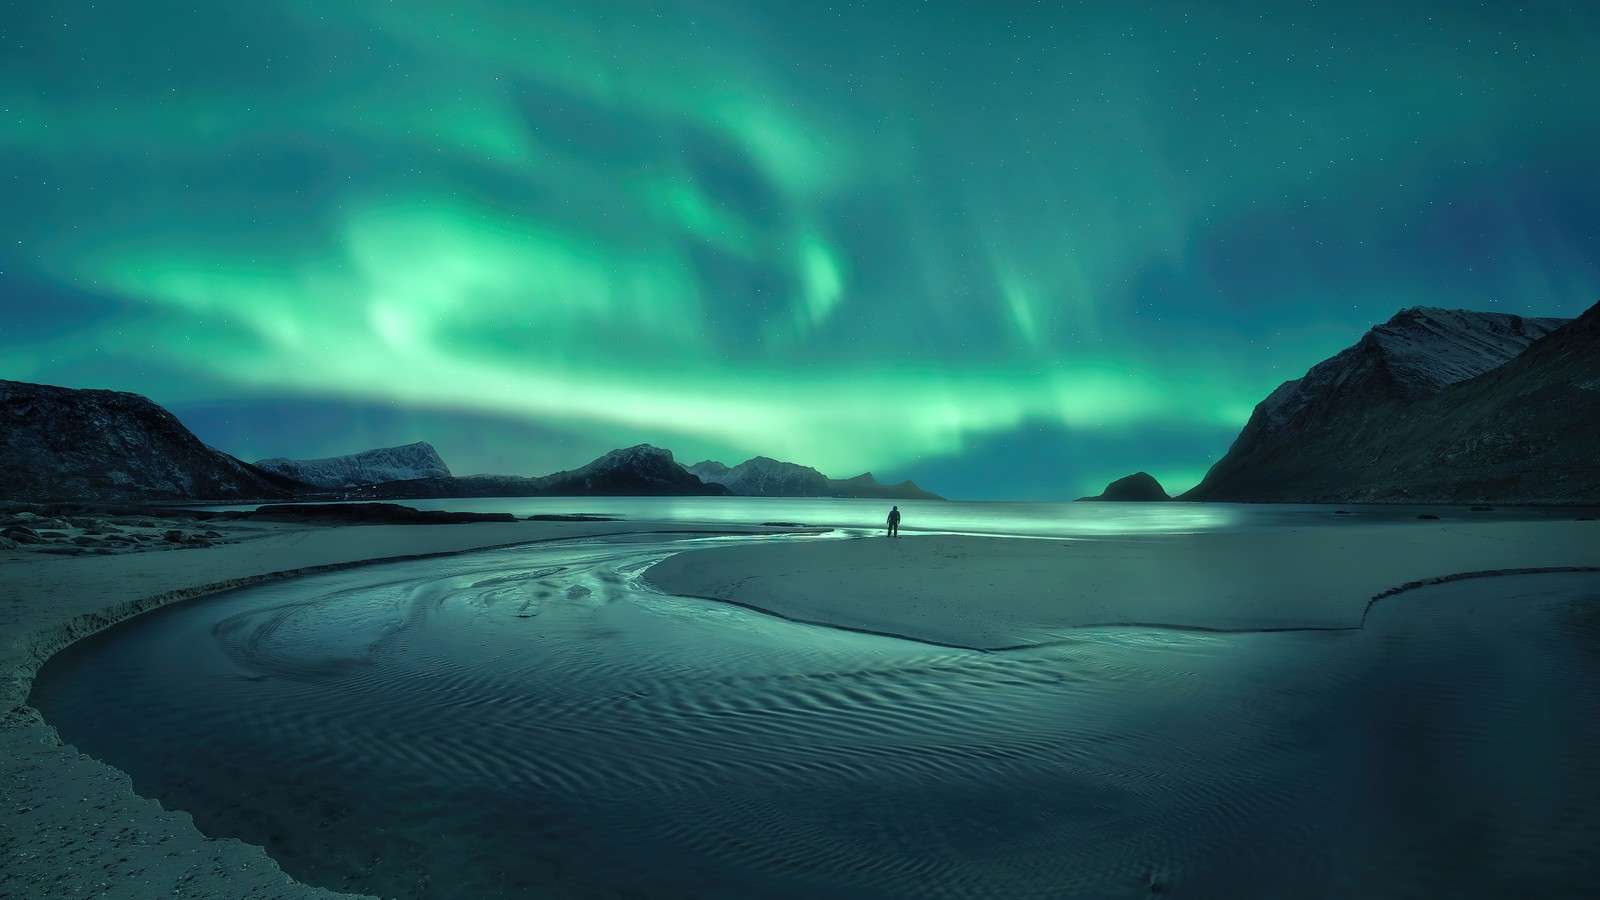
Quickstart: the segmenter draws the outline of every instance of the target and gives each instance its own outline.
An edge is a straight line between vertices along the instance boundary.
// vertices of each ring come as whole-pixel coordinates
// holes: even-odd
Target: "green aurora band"
[[[837,7],[760,3],[277,2],[196,10],[165,2],[103,6],[76,1],[12,6],[0,15],[0,200],[10,212],[0,230],[0,377],[139,391],[176,410],[210,441],[243,458],[351,452],[378,443],[430,439],[457,471],[547,472],[639,440],[670,447],[684,460],[774,455],[842,476],[869,469],[957,496],[1077,496],[1142,467],[1176,490],[1195,483],[1266,394],[1405,306],[1433,305],[1573,316],[1600,296],[1600,175],[1600,25],[1583,5],[1533,2],[1515,10],[1436,3],[1063,4],[1058,7],[892,2]],[[242,398],[391,409],[383,427],[314,434],[281,420],[218,424],[202,412]],[[438,433],[450,415],[481,423],[481,432]],[[527,422],[560,439],[527,440]]]

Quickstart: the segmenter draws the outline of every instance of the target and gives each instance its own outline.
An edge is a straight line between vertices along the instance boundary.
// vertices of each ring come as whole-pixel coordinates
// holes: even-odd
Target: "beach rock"
[[[344,504],[284,504],[259,507],[251,516],[252,520],[331,524],[456,524],[476,522],[515,522],[517,517],[508,513],[480,513],[437,511],[420,511],[412,507],[388,503],[348,503]]]
[[[167,542],[172,543],[182,543],[188,538],[182,530],[167,530],[162,538]]]
[[[10,526],[0,531],[0,535],[21,544],[41,544],[46,541],[41,535],[30,528],[23,526]]]
[[[210,539],[218,539],[224,537],[222,534],[214,530],[209,530],[204,533],[203,537]]]
[[[19,549],[22,545],[16,541],[6,537],[0,536],[0,550],[12,550]]]
[[[63,532],[51,530],[49,531],[42,531],[38,533],[38,537],[49,539],[64,539],[69,536]]]
[[[65,520],[71,527],[82,529],[89,529],[98,527],[99,523],[97,520],[85,517],[70,517]]]
[[[102,542],[97,538],[85,535],[72,538],[72,542],[79,546],[93,546],[98,545]]]
[[[1152,502],[1171,501],[1171,497],[1153,476],[1143,471],[1112,481],[1099,496],[1080,498],[1086,500],[1124,502]]]
[[[1482,512],[1493,511],[1494,508],[1490,506],[1483,506],[1472,506],[1469,511],[1478,512]]]
[[[1439,516],[1432,514],[1422,514],[1415,517],[1419,520],[1439,520]]]

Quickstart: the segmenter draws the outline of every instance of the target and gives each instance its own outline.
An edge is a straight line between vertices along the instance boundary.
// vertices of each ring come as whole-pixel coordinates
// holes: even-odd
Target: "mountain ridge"
[[[371,449],[352,454],[312,459],[294,459],[275,457],[258,460],[254,466],[318,487],[332,489],[353,487],[361,485],[424,478],[451,477],[452,473],[432,445],[423,441],[398,446]]]
[[[1581,453],[1556,452],[1547,435],[1558,432],[1569,437],[1569,450],[1594,445],[1600,438],[1581,428],[1600,391],[1573,386],[1600,379],[1592,360],[1600,360],[1599,304],[1575,320],[1536,318],[1420,307],[1408,309],[1367,332],[1357,343],[1311,368],[1303,378],[1286,382],[1260,403],[1228,452],[1182,500],[1265,502],[1449,502],[1563,503],[1600,501],[1600,481],[1570,480],[1559,489],[1534,465],[1583,465]],[[1561,355],[1559,365],[1540,362],[1555,353],[1549,348],[1576,344],[1593,351]],[[1560,394],[1562,407],[1541,401],[1536,395],[1547,388]],[[1497,430],[1508,422],[1521,423],[1516,432]]]
[[[831,479],[814,468],[758,455],[732,467],[713,460],[705,460],[688,467],[689,471],[708,483],[724,484],[733,494],[743,496],[852,498],[944,500],[939,496],[923,490],[909,479],[895,485],[885,485],[878,482],[870,472],[847,479]]]
[[[23,501],[278,500],[290,498],[301,485],[283,476],[264,471],[203,443],[168,411],[143,395],[119,391],[69,388],[0,379],[0,488],[0,498]]]

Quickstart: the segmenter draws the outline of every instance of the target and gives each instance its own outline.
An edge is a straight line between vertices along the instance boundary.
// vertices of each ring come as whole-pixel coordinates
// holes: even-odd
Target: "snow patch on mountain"
[[[434,448],[425,441],[400,446],[374,449],[350,455],[306,460],[297,460],[279,457],[260,460],[255,466],[322,488],[344,488],[388,482],[452,476],[450,471]]]
[[[1252,424],[1264,434],[1274,433],[1291,423],[1300,422],[1309,408],[1334,397],[1362,391],[1387,399],[1416,400],[1434,396],[1447,387],[1498,368],[1570,320],[1559,318],[1530,318],[1508,314],[1416,307],[1400,311],[1387,322],[1371,329],[1357,343],[1310,369],[1304,377],[1284,383],[1258,405]]]
[[[830,492],[830,480],[814,468],[758,456],[731,468],[719,462],[707,460],[687,468],[707,483],[722,484],[735,494],[746,496],[828,496]]]

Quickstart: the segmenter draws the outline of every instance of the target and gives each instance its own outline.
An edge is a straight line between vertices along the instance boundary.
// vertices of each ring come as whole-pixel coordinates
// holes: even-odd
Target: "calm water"
[[[728,605],[661,596],[638,573],[673,551],[729,539],[588,540],[357,569],[235,591],[143,615],[72,647],[46,664],[31,700],[71,743],[131,773],[140,792],[192,813],[203,831],[264,845],[297,879],[396,897],[1272,897],[1588,896],[1600,877],[1600,580],[1575,574],[1498,578],[1413,592],[1376,605],[1364,631],[1220,634],[1125,628],[1082,630],[1070,644],[1002,653],[958,651],[780,621]]]
[[[1594,509],[1513,507],[1474,512],[1468,507],[1368,505],[1337,506],[1277,504],[922,501],[896,501],[813,498],[691,497],[471,498],[398,501],[420,509],[507,513],[522,516],[538,514],[594,514],[639,521],[752,524],[782,522],[853,528],[882,528],[890,505],[898,505],[904,515],[902,530],[1047,537],[1148,533],[1166,533],[1344,525],[1355,522],[1409,522],[1426,513],[1447,521],[1497,521],[1529,519],[1567,519],[1597,513]],[[206,507],[212,509],[254,509],[252,505]]]

